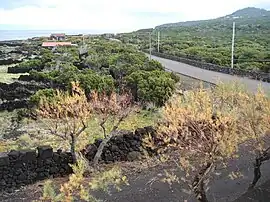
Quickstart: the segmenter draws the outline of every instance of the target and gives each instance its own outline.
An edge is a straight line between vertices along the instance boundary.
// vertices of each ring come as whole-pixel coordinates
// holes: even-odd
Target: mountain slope
[[[265,21],[270,21],[270,11],[264,10],[266,9],[261,9],[252,7],[248,7],[237,11],[229,15],[224,16],[219,18],[207,20],[189,21],[184,22],[170,23],[157,26],[156,29],[160,29],[174,27],[184,26],[188,27],[193,26],[201,26],[216,23],[231,23],[229,22],[234,21],[237,23],[253,23],[259,20],[260,21],[264,22]]]

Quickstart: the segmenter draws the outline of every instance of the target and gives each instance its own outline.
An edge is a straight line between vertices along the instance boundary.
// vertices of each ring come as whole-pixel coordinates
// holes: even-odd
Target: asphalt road
[[[166,68],[175,72],[185,75],[189,76],[208,82],[216,84],[221,81],[227,83],[233,81],[238,81],[244,84],[250,91],[255,92],[257,89],[259,84],[261,84],[262,88],[266,91],[264,92],[270,92],[270,83],[254,80],[247,78],[229,75],[230,74],[225,74],[217,72],[206,70],[186,64],[171,60],[162,58],[156,56],[152,56],[152,59],[154,59],[160,62]]]

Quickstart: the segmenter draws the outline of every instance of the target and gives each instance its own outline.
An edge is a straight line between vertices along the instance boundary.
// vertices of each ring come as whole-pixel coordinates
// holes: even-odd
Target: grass
[[[61,148],[68,151],[69,147],[68,142],[61,139],[57,138],[49,133],[45,126],[44,122],[35,121],[33,120],[25,119],[22,123],[21,131],[24,131],[24,134],[15,139],[5,140],[0,141],[0,152],[4,152],[13,149],[15,150],[20,149],[34,149],[38,146],[47,145],[51,145],[55,149]],[[119,130],[124,130],[133,131],[138,128],[141,128],[147,126],[153,126],[159,118],[159,112],[154,112],[143,110],[138,113],[132,113],[128,118],[123,121],[119,127]],[[94,142],[97,138],[103,138],[103,133],[101,128],[99,124],[98,118],[94,116],[90,119],[88,124],[89,126],[86,130],[84,134],[81,135],[79,139],[78,150],[83,149],[86,145]],[[113,126],[113,120],[109,120],[106,125],[106,129],[108,133]],[[4,117],[11,117],[10,112],[2,112],[0,117],[4,122]],[[8,124],[5,125],[0,123],[0,131],[3,130],[4,132],[4,127],[8,127]]]
[[[8,67],[13,66],[11,65],[1,65],[0,68],[0,82],[5,83],[9,83],[7,84],[14,82],[14,79],[18,79],[20,76],[21,75],[25,75],[23,74],[15,74],[7,73]]]

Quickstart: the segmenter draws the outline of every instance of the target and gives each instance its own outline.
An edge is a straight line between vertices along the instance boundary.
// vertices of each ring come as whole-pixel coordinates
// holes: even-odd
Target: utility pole
[[[158,53],[160,50],[160,31],[158,31],[158,41],[157,39],[158,43]]]
[[[231,57],[231,68],[234,68],[234,50],[235,36],[235,22],[233,22],[233,27],[232,42]]]
[[[152,50],[150,49],[152,49],[151,40],[151,32],[149,32],[149,50],[150,58],[149,58],[151,61],[151,54]]]

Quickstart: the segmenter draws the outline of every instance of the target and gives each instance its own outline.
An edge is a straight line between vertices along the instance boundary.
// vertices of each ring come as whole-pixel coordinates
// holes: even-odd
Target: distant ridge
[[[156,29],[184,26],[188,27],[193,26],[203,25],[211,23],[222,22],[229,22],[233,21],[240,22],[251,23],[255,20],[266,20],[266,19],[270,21],[270,11],[263,9],[252,7],[248,7],[243,9],[238,10],[231,14],[221,17],[214,19],[205,20],[189,21],[184,22],[170,23],[157,26]]]

